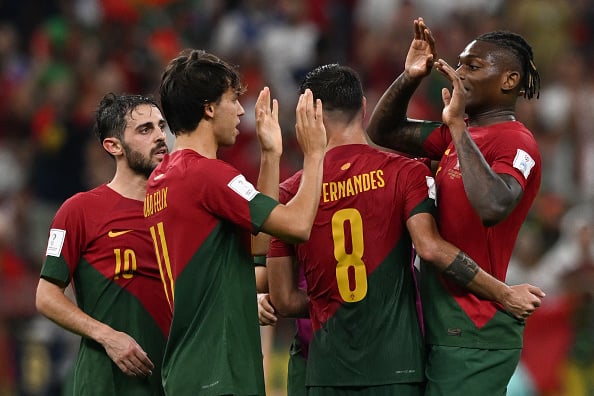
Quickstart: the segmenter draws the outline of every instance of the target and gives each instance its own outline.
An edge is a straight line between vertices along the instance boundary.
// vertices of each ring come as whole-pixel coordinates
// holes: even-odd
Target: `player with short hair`
[[[168,151],[165,141],[165,121],[155,101],[146,96],[108,94],[102,100],[96,112],[95,131],[104,149],[116,161],[116,173],[110,182],[89,191],[76,194],[62,205],[52,221],[46,253],[37,290],[36,303],[39,312],[66,329],[82,336],[74,371],[73,387],[75,395],[163,395],[160,370],[171,319],[171,313],[164,294],[151,236],[146,228],[143,213],[143,206],[147,177]],[[78,307],[63,293],[69,284],[73,285]]]

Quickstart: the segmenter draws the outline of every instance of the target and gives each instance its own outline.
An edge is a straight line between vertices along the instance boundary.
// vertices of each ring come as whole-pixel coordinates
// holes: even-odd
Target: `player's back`
[[[416,309],[416,290],[411,269],[412,249],[411,240],[406,228],[406,220],[413,214],[420,211],[431,211],[432,201],[428,199],[426,176],[430,176],[428,168],[422,163],[391,153],[381,151],[361,144],[340,146],[332,149],[325,156],[323,185],[319,208],[309,242],[297,245],[297,256],[304,265],[311,302],[310,313],[314,330],[308,363],[308,384],[321,386],[338,385],[373,385],[420,381],[423,375],[423,345]],[[295,192],[299,177],[287,181],[282,187]]]

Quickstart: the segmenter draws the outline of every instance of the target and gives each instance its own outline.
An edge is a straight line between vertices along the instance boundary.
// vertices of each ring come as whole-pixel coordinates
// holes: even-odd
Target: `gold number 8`
[[[351,208],[338,210],[332,217],[332,235],[334,243],[334,256],[337,261],[336,270],[336,274],[338,289],[343,300],[350,303],[357,302],[363,299],[367,293],[367,279],[366,268],[362,258],[364,251],[363,226],[362,218],[360,213],[357,209]],[[345,223],[348,221],[350,225],[352,250],[351,254],[346,252],[345,235]],[[351,290],[349,275],[349,268],[353,267],[354,273],[354,288]]]

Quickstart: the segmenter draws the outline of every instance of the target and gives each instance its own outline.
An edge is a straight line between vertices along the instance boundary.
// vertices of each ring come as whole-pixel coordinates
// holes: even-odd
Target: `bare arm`
[[[260,163],[260,170],[257,185],[258,191],[272,198],[278,200],[279,188],[279,166],[282,153],[282,139],[281,130],[278,119],[278,103],[276,99],[271,100],[270,91],[268,87],[264,87],[260,92],[255,107],[256,130],[260,145],[261,150]],[[252,255],[266,255],[270,241],[270,235],[262,232],[252,237]]]
[[[421,127],[422,123],[415,120],[408,119],[406,115],[409,101],[424,77],[430,74],[435,56],[435,41],[430,31],[425,24],[422,17],[414,21],[414,37],[407,55],[404,72],[392,83],[379,100],[373,112],[367,128],[367,132],[372,141],[376,144],[403,152],[411,155],[424,156],[424,151],[422,147]]]
[[[313,93],[308,89],[305,93],[301,95],[296,110],[296,126],[297,138],[304,154],[304,162],[301,183],[295,196],[285,205],[277,205],[272,211],[264,223],[262,229],[266,233],[276,236],[288,242],[296,243],[306,241],[309,237],[320,199],[323,170],[323,159],[327,141],[325,128],[323,123],[322,102],[318,99],[314,108]]]
[[[459,160],[465,192],[470,202],[485,226],[492,226],[503,220],[515,207],[521,198],[523,191],[516,179],[510,175],[504,174],[498,174],[493,171],[478,148],[468,132],[464,118],[465,108],[464,88],[460,79],[456,74],[453,68],[441,59],[436,62],[436,68],[452,82],[453,88],[451,94],[445,87],[442,91],[442,96],[444,103],[444,108],[442,113],[443,121],[448,125]]]
[[[524,319],[540,306],[544,293],[537,287],[527,284],[510,287],[492,276],[482,269],[467,255],[455,246],[440,237],[435,221],[431,215],[426,213],[422,213],[413,216],[407,220],[407,227],[409,231],[417,252],[422,259],[429,262],[437,268],[445,277],[466,288],[478,296],[497,302],[504,306],[506,310],[519,319]]]
[[[309,299],[305,290],[298,288],[298,264],[293,257],[287,256],[285,257],[267,258],[267,267],[269,283],[270,300],[277,313],[281,316],[286,317],[308,317],[308,307]]]
[[[109,356],[124,373],[131,376],[151,376],[154,365],[144,351],[131,336],[125,333],[118,331],[86,314],[63,293],[65,289],[44,279],[40,279],[37,289],[36,298],[36,305],[39,312],[62,327],[74,333],[94,340],[103,346]]]

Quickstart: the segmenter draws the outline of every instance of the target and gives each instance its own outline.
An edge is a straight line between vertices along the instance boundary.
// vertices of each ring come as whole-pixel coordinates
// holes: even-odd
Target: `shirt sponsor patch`
[[[232,190],[242,197],[248,201],[251,201],[258,193],[254,186],[248,181],[247,181],[243,175],[238,175],[229,182],[228,185]]]
[[[53,256],[58,257],[60,256],[63,245],[65,239],[66,231],[61,229],[50,229],[50,232],[46,252],[46,256]]]
[[[513,167],[519,170],[523,175],[526,180],[535,164],[535,162],[529,154],[523,150],[517,148],[517,152],[513,162]]]

